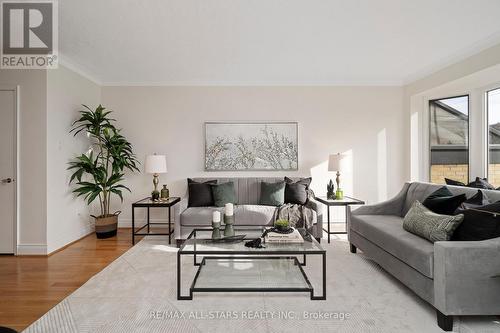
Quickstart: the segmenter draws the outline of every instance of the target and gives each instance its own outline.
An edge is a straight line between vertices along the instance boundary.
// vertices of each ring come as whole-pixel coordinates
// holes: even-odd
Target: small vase
[[[167,185],[163,185],[163,189],[162,187],[160,197],[163,200],[167,200],[169,197],[169,188],[168,190]]]

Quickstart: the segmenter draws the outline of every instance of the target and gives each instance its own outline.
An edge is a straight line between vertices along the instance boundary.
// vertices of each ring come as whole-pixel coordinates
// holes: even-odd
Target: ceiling
[[[205,85],[401,85],[415,80],[500,42],[500,0],[329,0],[84,0],[59,0],[59,50],[63,62],[76,68],[106,85]]]

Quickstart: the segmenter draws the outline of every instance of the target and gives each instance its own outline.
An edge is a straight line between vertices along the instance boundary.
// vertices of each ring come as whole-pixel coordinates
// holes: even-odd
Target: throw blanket
[[[278,212],[276,219],[284,219],[288,220],[291,227],[300,228],[304,228],[310,230],[316,222],[316,216],[311,208],[304,206],[306,205],[292,204],[288,203],[283,205],[279,207]],[[308,199],[314,195],[312,191],[308,191]]]

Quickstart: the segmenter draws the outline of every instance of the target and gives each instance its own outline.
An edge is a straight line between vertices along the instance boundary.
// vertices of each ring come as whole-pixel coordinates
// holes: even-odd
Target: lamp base
[[[151,193],[151,199],[154,201],[158,201],[160,197],[160,192],[157,190],[153,190]]]

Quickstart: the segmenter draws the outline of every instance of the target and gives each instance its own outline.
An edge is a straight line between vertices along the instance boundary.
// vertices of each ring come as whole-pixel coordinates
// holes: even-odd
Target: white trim
[[[489,113],[487,99],[487,93],[490,91],[500,89],[500,82],[494,82],[496,83],[489,84],[478,89],[478,93],[481,97],[482,107],[482,121],[483,127],[482,140],[484,159],[484,176],[489,178],[489,124],[488,126],[489,118]]]
[[[18,244],[17,247],[17,255],[47,255],[47,245],[45,244]]]
[[[19,217],[20,216],[19,205],[20,200],[19,193],[19,180],[18,175],[20,175],[19,168],[20,167],[19,160],[19,146],[20,138],[19,121],[20,117],[19,113],[20,99],[20,85],[13,86],[5,85],[0,85],[0,90],[5,91],[13,91],[15,95],[14,115],[14,119],[15,125],[13,142],[14,140],[14,149],[13,174],[12,176],[14,180],[14,221],[11,222],[14,224],[13,229],[13,248],[12,250],[14,255],[17,255],[18,243]]]
[[[403,87],[403,81],[338,81],[316,82],[310,82],[270,81],[162,81],[158,82],[140,81],[136,82],[132,81],[107,81],[100,84],[105,87],[111,87],[115,86],[122,87],[132,87],[136,86],[153,87],[162,86],[171,87],[181,86],[192,87],[213,87],[247,87],[245,86],[254,87],[264,87],[268,86],[273,87],[279,87],[283,86],[288,87],[306,87],[317,86],[322,87],[337,86],[350,87],[348,86],[361,87],[386,86],[389,87]]]
[[[72,237],[73,240],[69,240],[65,239],[68,237],[62,237],[61,235],[56,239],[52,241],[51,240],[51,245],[47,245],[47,254],[49,255],[72,243],[76,242],[89,235],[93,233],[94,231],[94,226],[93,224],[89,224],[82,228],[77,234]],[[54,247],[52,244],[56,244]]]
[[[462,49],[454,54],[444,58],[430,66],[426,66],[424,69],[416,71],[414,74],[408,76],[404,79],[402,81],[405,86],[430,76],[448,67],[452,66],[470,58],[500,43],[500,32],[497,32],[480,41],[477,42],[467,47]]]
[[[100,86],[102,86],[102,81],[92,74],[89,71],[82,68],[83,66],[78,65],[74,62],[72,62],[69,58],[65,56],[61,53],[59,53],[59,59],[58,63],[64,67],[78,74],[87,79]]]

